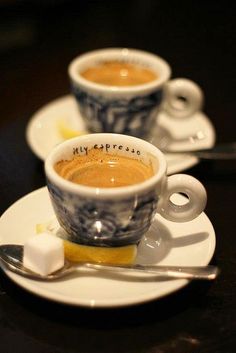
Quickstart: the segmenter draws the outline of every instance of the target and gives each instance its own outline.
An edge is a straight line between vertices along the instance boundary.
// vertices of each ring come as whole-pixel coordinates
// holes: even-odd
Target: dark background
[[[205,98],[204,111],[212,121],[217,133],[217,142],[235,141],[236,118],[235,113],[236,98],[235,41],[235,12],[231,1],[170,1],[166,0],[88,1],[83,0],[73,1],[0,1],[0,215],[20,197],[45,184],[42,162],[33,155],[25,141],[25,128],[32,114],[44,104],[69,92],[69,83],[67,75],[67,67],[72,58],[88,50],[107,47],[130,47],[150,51],[164,57],[173,68],[173,77],[187,77],[197,82],[204,89]],[[66,307],[33,296],[15,286],[0,270],[0,351],[5,353],[12,352],[60,353],[69,352],[95,352],[160,353],[164,352],[231,353],[236,352],[236,271],[235,220],[236,174],[235,161],[202,162],[187,172],[203,181],[208,193],[208,202],[206,211],[216,231],[217,243],[216,253],[212,262],[219,265],[222,271],[221,276],[213,283],[192,283],[181,291],[161,300],[125,309],[94,310]]]

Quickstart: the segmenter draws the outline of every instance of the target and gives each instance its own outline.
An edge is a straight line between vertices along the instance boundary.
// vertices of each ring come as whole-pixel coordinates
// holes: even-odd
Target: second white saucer
[[[79,113],[76,103],[72,95],[68,95],[55,100],[49,103],[36,112],[32,117],[27,125],[26,134],[27,143],[35,155],[42,160],[45,160],[48,154],[54,146],[63,141],[63,139],[58,130],[58,123],[61,119],[73,129],[84,131],[86,130],[82,118]],[[178,151],[189,149],[187,150],[192,150],[198,148],[209,148],[213,146],[215,141],[215,131],[209,119],[202,112],[198,112],[193,116],[183,121],[185,122],[172,119],[162,112],[157,116],[158,122],[162,127],[177,135],[173,137],[180,140],[185,137],[194,133],[199,130],[203,131],[205,138],[193,145],[188,141],[182,142],[176,142],[172,147]],[[188,155],[188,156],[180,154],[168,154],[166,156],[168,167],[168,174],[176,173],[187,169],[197,164],[198,160],[196,157]]]

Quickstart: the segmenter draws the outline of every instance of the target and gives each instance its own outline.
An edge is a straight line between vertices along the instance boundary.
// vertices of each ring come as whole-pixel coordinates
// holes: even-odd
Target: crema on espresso
[[[56,172],[65,179],[77,184],[94,187],[106,188],[127,186],[140,183],[148,179],[153,176],[154,172],[151,164],[147,165],[140,160],[118,155],[114,155],[106,153],[99,149],[90,149],[86,155],[76,155],[73,159],[67,160],[61,160],[54,165]]]
[[[143,84],[153,81],[157,78],[157,74],[151,70],[147,68],[131,63],[124,62],[120,61],[104,61],[98,65],[90,67],[80,73],[82,77],[88,80],[99,84],[113,86],[131,86]]]

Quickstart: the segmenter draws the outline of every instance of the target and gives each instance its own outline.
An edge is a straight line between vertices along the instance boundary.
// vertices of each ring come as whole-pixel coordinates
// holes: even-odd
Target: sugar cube
[[[63,267],[64,263],[64,248],[62,239],[48,233],[41,233],[40,235],[36,235],[31,237],[25,242],[24,246],[23,265],[27,268],[33,271],[42,275],[47,275]]]

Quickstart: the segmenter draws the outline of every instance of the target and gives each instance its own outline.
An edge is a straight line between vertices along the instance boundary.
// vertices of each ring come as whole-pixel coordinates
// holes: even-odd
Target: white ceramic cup
[[[181,79],[170,80],[171,72],[170,66],[165,60],[158,56],[147,52],[134,49],[118,48],[108,48],[89,52],[79,56],[71,62],[68,69],[69,77],[71,82],[72,92],[76,98],[81,115],[89,132],[110,132],[130,135],[142,138],[148,136],[156,119],[158,110],[162,107],[170,116],[178,118],[185,118],[192,115],[201,108],[203,97],[202,91],[198,85],[190,80],[181,78]],[[122,87],[102,85],[86,79],[80,74],[85,70],[103,63],[105,61],[118,61],[137,65],[152,70],[158,77],[149,83],[132,86],[122,86]]]
[[[120,246],[138,243],[143,235],[149,228],[156,212],[160,213],[166,219],[176,222],[186,222],[195,218],[204,210],[207,198],[205,189],[199,181],[191,176],[180,174],[167,177],[166,173],[167,165],[165,158],[161,151],[151,144],[141,139],[125,135],[104,133],[100,134],[91,134],[78,137],[65,141],[52,150],[45,162],[45,170],[48,188],[57,219],[62,227],[66,230],[69,240],[83,244],[99,246]],[[93,148],[99,148],[106,154],[127,156],[152,165],[154,175],[140,183],[122,187],[101,188],[79,185],[63,178],[54,170],[54,165],[61,160],[69,160],[78,155],[83,155]],[[189,201],[183,205],[174,204],[171,200],[171,195],[181,192],[187,195]]]

